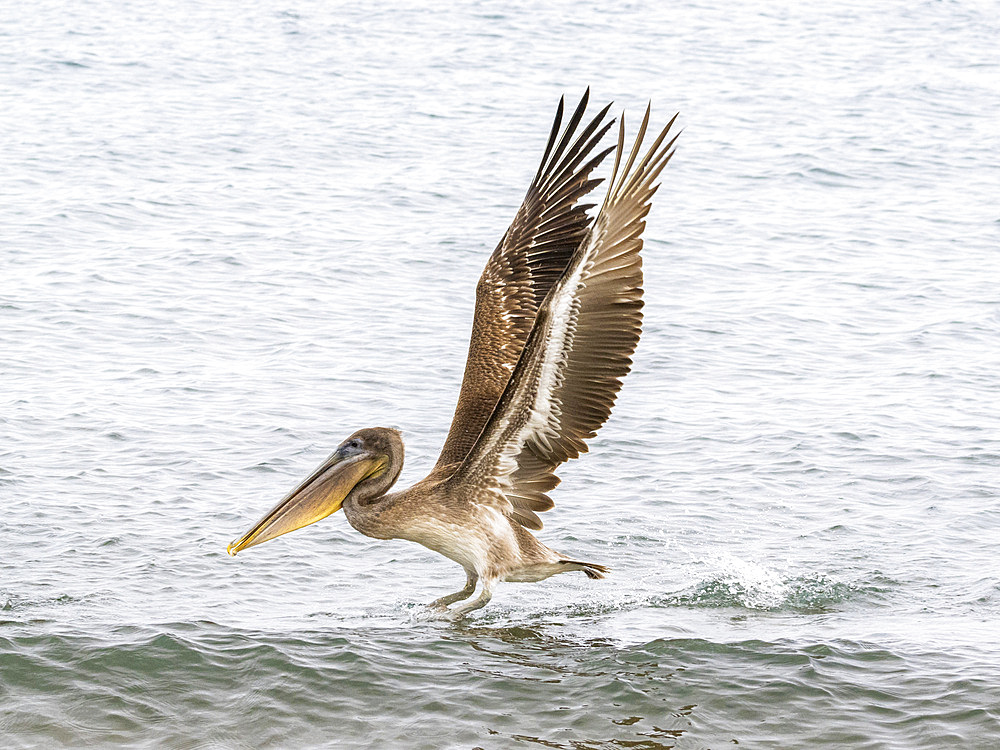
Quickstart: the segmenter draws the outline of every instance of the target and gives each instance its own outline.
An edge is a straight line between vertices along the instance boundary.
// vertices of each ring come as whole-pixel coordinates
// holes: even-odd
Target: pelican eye
[[[337,453],[343,457],[347,457],[356,455],[364,451],[364,445],[362,440],[358,438],[354,438],[344,443],[338,448]]]

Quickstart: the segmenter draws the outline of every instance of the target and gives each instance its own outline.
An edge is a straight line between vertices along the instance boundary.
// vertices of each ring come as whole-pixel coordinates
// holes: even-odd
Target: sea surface
[[[0,745],[4,748],[713,748],[1000,748],[1000,15],[994,0],[746,2],[193,2],[30,0],[6,4],[0,18]],[[560,95],[574,103],[589,85],[596,104],[614,100],[631,133],[650,99],[656,127],[678,110],[683,131],[645,230],[646,330],[612,418],[581,459],[565,466],[540,538],[555,549],[614,568],[605,581],[565,574],[539,584],[500,584],[492,604],[457,625],[426,620],[422,606],[465,582],[459,566],[414,544],[368,540],[339,515],[230,559],[225,547],[360,426],[397,426],[408,445],[402,487],[429,470],[446,435],[463,371],[477,277],[534,175]]]

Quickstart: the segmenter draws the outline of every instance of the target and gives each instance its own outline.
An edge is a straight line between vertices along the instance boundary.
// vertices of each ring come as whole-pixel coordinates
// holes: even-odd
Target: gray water
[[[1000,746],[1000,160],[1000,22],[995,2],[647,3],[398,4],[73,2],[9,3],[0,15],[0,729],[3,747],[335,748],[991,748]],[[464,365],[476,279],[535,171],[559,95],[575,100],[589,84],[598,103],[614,99],[632,128],[649,98],[655,125],[679,110],[684,131],[648,222],[645,332],[615,412],[584,458],[566,466],[541,538],[552,547],[614,568],[602,582],[567,574],[536,585],[501,584],[490,607],[455,625],[421,620],[422,605],[462,585],[461,569],[414,544],[372,541],[351,530],[341,515],[230,559],[225,546],[359,426],[398,426],[408,446],[401,487],[424,476],[445,437]]]

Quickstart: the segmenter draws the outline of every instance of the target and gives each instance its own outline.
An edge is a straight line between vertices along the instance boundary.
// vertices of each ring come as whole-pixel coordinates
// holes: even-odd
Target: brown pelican
[[[624,115],[615,146],[597,152],[597,147],[615,120],[605,121],[610,104],[580,129],[589,97],[588,90],[560,134],[564,102],[560,102],[540,166],[513,221],[487,263],[478,285],[468,360],[454,418],[437,463],[426,478],[402,492],[389,493],[402,468],[404,451],[399,431],[387,428],[360,429],[343,442],[330,457],[228,549],[230,555],[320,520],[342,508],[351,526],[369,537],[415,541],[462,565],[468,577],[464,588],[429,605],[453,620],[487,604],[497,581],[536,582],[562,572],[579,571],[596,580],[609,570],[603,565],[574,559],[546,547],[530,531],[543,527],[537,513],[554,507],[547,494],[560,482],[554,472],[560,464],[588,450],[587,443],[608,418],[640,335],[642,302],[641,237],[658,176],[671,157],[676,136],[665,142],[675,114],[644,155],[639,156],[650,115],[648,107],[633,146],[626,156]],[[580,200],[603,181],[590,175],[612,150],[616,153],[608,191],[595,218]],[[474,594],[478,582],[483,586],[477,598],[447,609]]]

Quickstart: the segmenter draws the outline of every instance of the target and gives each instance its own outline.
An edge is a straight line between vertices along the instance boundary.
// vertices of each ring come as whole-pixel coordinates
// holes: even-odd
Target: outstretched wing
[[[560,136],[564,102],[560,102],[541,164],[513,221],[487,263],[477,287],[473,328],[464,378],[452,424],[437,463],[437,469],[463,461],[480,434],[507,383],[534,322],[539,307],[584,238],[592,220],[586,212],[593,205],[582,205],[577,202],[603,180],[590,180],[591,172],[613,148],[593,153],[614,120],[603,123],[610,104],[577,133],[589,100],[589,88]]]
[[[658,175],[670,159],[676,137],[663,144],[676,116],[668,123],[643,158],[636,162],[649,119],[649,108],[620,176],[618,172],[624,148],[624,121],[620,131],[614,172],[608,193],[593,228],[540,309],[521,356],[481,435],[449,481],[496,487],[500,492],[490,493],[508,514],[530,529],[542,528],[536,512],[554,507],[546,493],[560,482],[554,473],[559,464],[588,450],[586,443],[607,419],[627,371],[641,330],[642,302],[641,236]]]

